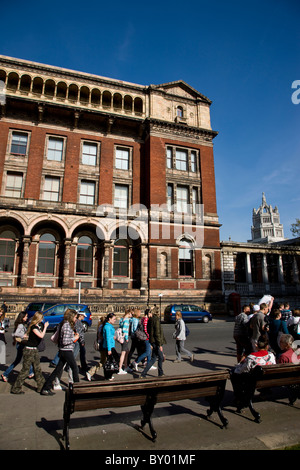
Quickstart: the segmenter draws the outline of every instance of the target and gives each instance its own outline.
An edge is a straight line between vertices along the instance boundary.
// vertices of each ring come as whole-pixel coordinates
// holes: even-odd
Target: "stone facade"
[[[272,295],[276,300],[276,302],[289,302],[292,308],[300,307],[300,238],[273,243],[255,243],[221,242],[222,252],[223,289],[226,305],[229,306],[229,301],[231,294],[237,294],[240,299],[240,304],[245,304],[250,302],[257,303],[262,296],[266,294]]]
[[[0,81],[4,87],[0,109],[0,284],[2,298],[16,308],[38,298],[60,301],[77,300],[80,285],[82,302],[88,302],[94,310],[121,310],[127,305],[144,305],[162,302],[162,306],[177,301],[204,303],[213,311],[222,308],[221,255],[215,188],[213,140],[218,133],[212,130],[210,120],[210,100],[182,81],[146,86],[17,59],[0,56]]]

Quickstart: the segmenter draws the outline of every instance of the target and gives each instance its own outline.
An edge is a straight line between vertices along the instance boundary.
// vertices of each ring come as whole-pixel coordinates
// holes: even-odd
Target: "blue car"
[[[43,313],[44,311],[45,310],[55,305],[56,305],[57,302],[39,301],[37,302],[32,302],[28,304],[25,310],[25,311],[28,315],[28,319],[30,319],[36,312],[40,312]]]
[[[177,311],[181,311],[183,320],[189,322],[196,321],[200,321],[204,323],[207,323],[212,320],[212,315],[207,311],[198,306],[194,305],[186,304],[173,304],[169,305],[165,308],[164,315],[164,321],[168,323],[176,321],[175,316]]]
[[[75,310],[79,313],[83,313],[86,315],[82,322],[84,326],[86,332],[92,324],[91,312],[88,306],[84,304],[72,304],[66,303],[64,304],[57,304],[47,309],[43,313],[45,322],[49,322],[49,330],[55,329],[55,328],[63,319],[65,311],[69,308]]]

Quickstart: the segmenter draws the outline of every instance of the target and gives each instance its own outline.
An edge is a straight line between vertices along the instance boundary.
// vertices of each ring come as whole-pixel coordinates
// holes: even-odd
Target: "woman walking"
[[[13,338],[13,343],[16,347],[17,352],[15,360],[13,362],[6,370],[1,376],[3,381],[6,382],[8,381],[8,377],[12,370],[21,362],[23,355],[23,351],[26,344],[21,340],[27,338],[26,331],[27,333],[27,328],[26,323],[27,325],[28,316],[27,312],[20,312],[14,324],[14,330],[12,334]],[[31,365],[29,374],[29,378],[33,378],[33,369]]]
[[[47,379],[41,391],[41,395],[51,395],[55,394],[51,390],[53,382],[58,376],[59,380],[66,364],[71,368],[74,382],[79,382],[79,377],[78,368],[74,354],[74,349],[75,343],[79,338],[79,334],[75,332],[75,325],[77,318],[77,312],[72,309],[67,309],[64,315],[64,319],[59,326],[59,339],[58,343],[59,349],[59,361],[55,369]]]
[[[109,360],[111,356],[119,365],[120,358],[115,348],[115,337],[114,339],[115,333],[114,324],[116,320],[116,315],[113,313],[109,313],[106,318],[103,328],[103,348],[107,355],[107,360]],[[111,381],[114,379],[113,372],[107,372],[104,367],[104,375],[106,379]]]
[[[49,322],[43,323],[43,314],[37,311],[32,318],[27,332],[28,336],[28,340],[23,351],[23,366],[11,390],[11,393],[16,394],[23,394],[22,386],[30,371],[31,366],[33,366],[34,373],[37,386],[37,392],[41,392],[45,380],[42,374],[40,363],[40,358],[38,348],[41,341],[44,338]]]
[[[182,318],[182,315],[180,311],[177,311],[175,316],[176,320],[175,325],[175,331],[173,335],[176,341],[175,345],[176,359],[174,362],[178,363],[181,362],[181,354],[185,354],[189,357],[191,362],[193,362],[194,358],[194,356],[191,352],[184,348],[184,343],[186,339],[186,327],[184,322]]]

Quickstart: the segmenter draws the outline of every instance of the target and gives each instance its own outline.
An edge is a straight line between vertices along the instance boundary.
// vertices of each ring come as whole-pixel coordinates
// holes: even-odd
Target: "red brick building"
[[[124,305],[142,305],[158,303],[160,293],[163,304],[181,301],[210,305],[213,310],[222,299],[221,276],[221,259],[214,173],[213,140],[217,133],[210,128],[210,100],[182,81],[146,86],[17,59],[0,56],[0,82],[3,90],[0,100],[0,294],[8,303],[26,303],[37,297],[56,301],[76,299],[81,285],[81,299],[94,307],[122,309]]]

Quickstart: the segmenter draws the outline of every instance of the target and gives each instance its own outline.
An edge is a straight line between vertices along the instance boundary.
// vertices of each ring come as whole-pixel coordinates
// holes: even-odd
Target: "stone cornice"
[[[156,119],[150,118],[146,118],[145,122],[148,127],[148,132],[151,133],[156,132],[174,136],[174,135],[178,135],[178,137],[183,138],[203,139],[210,142],[218,135],[219,132],[203,128],[194,127],[183,124],[174,123],[169,121],[164,121]]]

